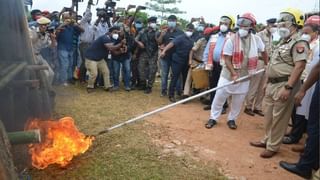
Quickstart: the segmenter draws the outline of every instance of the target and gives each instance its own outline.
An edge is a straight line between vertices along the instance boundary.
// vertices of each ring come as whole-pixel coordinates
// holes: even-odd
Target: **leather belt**
[[[289,80],[289,76],[285,76],[285,77],[269,78],[268,79],[268,83],[274,84],[287,81]]]

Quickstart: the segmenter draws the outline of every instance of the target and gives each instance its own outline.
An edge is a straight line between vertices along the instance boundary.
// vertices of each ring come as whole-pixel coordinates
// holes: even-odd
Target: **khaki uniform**
[[[185,84],[184,89],[183,95],[190,95],[191,93],[191,88],[193,80],[192,79],[192,69],[196,68],[201,64],[203,64],[202,60],[203,54],[204,51],[207,43],[207,41],[205,38],[201,38],[195,43],[192,49],[193,53],[193,58],[192,63],[190,68],[189,66],[189,68]]]
[[[35,56],[35,63],[39,65],[43,65],[48,67],[48,70],[43,70],[44,73],[48,81],[50,86],[52,85],[54,77],[54,72],[48,63],[42,56],[40,53],[41,49],[51,46],[51,40],[48,34],[47,33],[43,34],[39,33],[37,29],[30,29],[29,32],[30,38],[32,42],[32,45]]]
[[[262,104],[264,95],[263,88],[264,85],[267,79],[266,75],[265,73],[261,73],[252,77],[250,83],[249,90],[246,98],[245,105],[247,109],[256,110],[262,110]],[[265,29],[257,34],[261,39],[265,46],[265,50],[270,58],[272,54],[272,46],[273,48],[272,42],[273,38],[271,34],[268,33],[267,29]],[[260,58],[259,59],[257,66],[257,70],[263,69],[265,65],[264,64],[264,60]]]
[[[276,153],[279,149],[281,144],[287,128],[294,104],[294,96],[298,90],[301,84],[299,80],[294,84],[289,97],[285,102],[280,101],[279,96],[280,90],[284,87],[287,82],[287,80],[279,82],[269,82],[273,79],[278,78],[289,77],[293,71],[295,62],[301,61],[305,61],[308,57],[308,53],[309,49],[307,42],[302,41],[298,41],[299,37],[298,34],[293,34],[289,40],[285,41],[281,41],[275,48],[272,56],[267,68],[267,74],[269,81],[266,88],[266,92],[264,100],[265,106],[265,137],[263,143],[267,143],[267,149]]]

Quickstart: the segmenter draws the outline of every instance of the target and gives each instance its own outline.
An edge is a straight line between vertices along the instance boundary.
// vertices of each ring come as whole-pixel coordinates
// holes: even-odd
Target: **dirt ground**
[[[222,116],[217,126],[211,129],[206,129],[203,125],[207,122],[209,115],[209,111],[203,111],[203,106],[197,101],[183,104],[149,118],[147,122],[152,127],[149,133],[153,138],[155,144],[162,147],[164,153],[168,153],[172,152],[178,156],[185,154],[191,155],[194,159],[208,163],[212,162],[221,167],[219,170],[230,179],[265,180],[278,180],[289,179],[291,180],[302,179],[288,172],[279,167],[279,161],[283,160],[291,162],[296,162],[300,156],[296,153],[291,151],[292,147],[298,145],[282,145],[279,153],[271,159],[263,159],[258,156],[264,150],[250,146],[249,142],[253,140],[260,140],[263,136],[263,118],[256,115],[253,117],[242,113],[237,121],[238,130],[230,130],[227,125],[226,120],[227,115]]]

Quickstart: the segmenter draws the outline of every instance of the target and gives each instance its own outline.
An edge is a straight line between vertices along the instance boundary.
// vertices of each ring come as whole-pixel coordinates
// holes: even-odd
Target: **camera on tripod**
[[[105,3],[105,7],[103,8],[99,8],[95,9],[97,10],[97,16],[103,18],[108,18],[113,17],[113,16],[115,12],[115,8],[116,4],[115,0],[107,0]],[[116,0],[118,1],[120,0]]]

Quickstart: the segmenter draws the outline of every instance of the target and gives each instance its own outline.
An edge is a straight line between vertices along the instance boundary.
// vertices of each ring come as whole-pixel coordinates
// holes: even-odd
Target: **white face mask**
[[[185,33],[187,37],[191,37],[193,33],[194,32],[186,31]]]
[[[149,26],[150,27],[153,29],[156,29],[157,26],[156,23],[150,23]]]
[[[115,40],[117,40],[119,38],[119,34],[112,34],[112,38]]]
[[[239,29],[239,31],[238,32],[240,37],[243,38],[241,37],[246,37],[249,33],[249,31],[244,29]]]
[[[287,38],[290,34],[290,30],[288,28],[282,27],[278,29],[279,36],[282,38]]]
[[[277,28],[273,27],[271,28],[270,29],[270,33],[272,33],[272,34],[276,32],[277,30]]]
[[[312,41],[311,40],[311,36],[308,34],[303,34],[300,39],[303,40],[307,41],[308,42]]]
[[[221,25],[220,26],[220,31],[223,32],[227,32],[228,30],[228,26],[227,26],[223,24]]]

